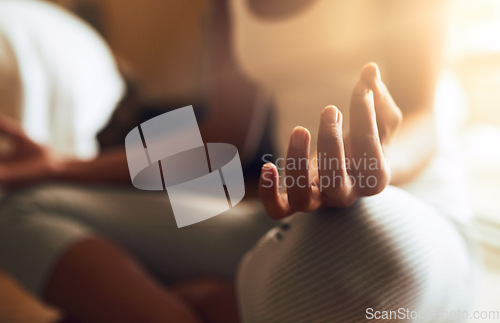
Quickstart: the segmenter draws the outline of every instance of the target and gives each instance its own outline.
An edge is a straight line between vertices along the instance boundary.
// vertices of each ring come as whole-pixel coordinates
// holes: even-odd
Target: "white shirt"
[[[49,145],[56,151],[63,154],[89,158],[96,153],[96,134],[105,124],[123,94],[124,85],[110,50],[101,37],[84,22],[70,12],[49,3],[31,0],[0,0],[0,103],[0,113],[5,113],[21,121],[25,130],[31,138],[38,142]]]

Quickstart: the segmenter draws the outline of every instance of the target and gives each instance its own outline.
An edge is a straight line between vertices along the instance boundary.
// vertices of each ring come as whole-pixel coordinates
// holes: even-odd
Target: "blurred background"
[[[204,44],[204,33],[208,23],[205,18],[210,2],[205,0],[178,1],[174,0],[163,1],[153,0],[140,1],[136,0],[119,1],[107,0],[55,0],[51,1],[69,9],[91,24],[105,39],[114,51],[133,66],[137,83],[141,84],[141,89],[146,95],[162,97],[189,95],[197,90],[200,58]]]
[[[461,138],[467,163],[467,173],[474,210],[479,222],[485,240],[498,247],[500,242],[500,207],[496,199],[500,194],[500,51],[500,2],[489,0],[474,1],[463,0],[455,2],[450,29],[446,54],[448,69],[455,74],[463,91],[466,110],[464,127],[461,131]]]
[[[446,71],[454,81],[456,86],[447,90],[456,92],[459,87],[462,93],[448,93],[456,98],[449,110],[450,117],[462,120],[459,131],[464,160],[466,161],[469,190],[485,261],[483,280],[477,302],[477,308],[481,310],[494,309],[499,310],[500,288],[500,205],[499,201],[500,195],[500,0],[453,0],[451,17],[446,47]],[[208,5],[207,0],[129,0],[125,1],[107,0],[52,0],[77,14],[97,29],[120,57],[134,67],[134,75],[141,87],[141,91],[152,98],[188,96],[199,91],[198,79],[200,56],[204,47],[203,37],[206,26],[203,17]],[[49,321],[58,314],[30,299],[5,277],[0,276],[0,322],[24,322]]]
[[[450,117],[461,119],[460,138],[468,168],[468,178],[474,210],[489,243],[500,248],[500,205],[496,200],[500,193],[500,2],[495,0],[453,0],[451,18],[445,53],[447,74],[452,76],[457,86],[448,90],[455,91],[462,88],[462,93],[446,93],[458,99],[452,103],[457,105],[449,111],[455,115]],[[103,0],[52,0],[71,10],[94,26],[104,37],[115,51],[134,67],[134,72],[142,91],[151,97],[179,97],[188,96],[198,91],[199,84],[197,80],[204,43],[204,23],[203,16],[207,10],[208,2],[203,0],[180,1],[134,0],[123,1]]]

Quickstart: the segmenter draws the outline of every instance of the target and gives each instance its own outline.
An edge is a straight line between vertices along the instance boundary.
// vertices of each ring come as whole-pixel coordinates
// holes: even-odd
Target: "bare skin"
[[[60,259],[47,284],[44,297],[48,302],[64,309],[67,313],[83,322],[184,322],[188,323],[202,322],[194,310],[179,298],[176,294],[165,289],[152,277],[127,253],[107,240],[97,237],[89,237],[76,245]]]
[[[227,322],[227,316],[237,320],[237,313],[234,292],[228,283],[198,280],[172,288],[160,286],[140,265],[123,250],[100,236],[76,244],[59,261],[46,288],[46,300],[83,321],[102,322],[111,319],[126,322],[136,322],[136,318],[152,316],[151,321],[196,322],[202,320],[206,322]],[[325,108],[320,117],[320,134],[317,145],[318,151],[334,158],[349,156],[356,158],[365,158],[364,153],[368,152],[382,164],[386,148],[397,139],[398,128],[401,124],[401,113],[380,78],[376,64],[368,64],[363,69],[361,78],[353,93],[351,109],[357,111],[358,118],[349,135],[342,139],[342,114],[337,108],[330,106]],[[14,186],[49,179],[84,182],[125,181],[129,176],[123,151],[108,152],[91,161],[60,160],[53,156],[48,148],[35,143],[25,135],[21,128],[10,120],[2,117],[0,121],[0,132],[15,142],[18,150],[0,165],[0,176],[2,183]],[[293,177],[305,176],[311,184],[304,189],[295,187],[282,194],[277,190],[277,171],[274,165],[264,165],[261,176],[260,197],[270,216],[279,219],[298,211],[312,211],[327,206],[347,207],[360,197],[376,194],[384,189],[390,180],[391,171],[388,167],[376,170],[371,174],[378,179],[376,188],[365,190],[347,182],[348,169],[344,166],[335,170],[343,174],[345,181],[340,189],[330,186],[319,192],[317,182],[323,173],[333,169],[319,169],[318,174],[310,174],[306,169],[290,173]],[[291,135],[288,158],[308,158],[310,147],[309,131],[298,126]],[[265,186],[268,178],[272,178],[273,186]],[[124,307],[128,310],[122,312],[117,310]],[[294,144],[299,138],[302,145]]]
[[[341,164],[339,169],[321,169],[312,174],[306,169],[289,173],[294,177],[305,176],[308,185],[305,189],[294,187],[283,194],[278,191],[276,183],[277,171],[274,165],[265,165],[261,173],[260,196],[271,217],[282,218],[298,211],[311,211],[328,206],[347,207],[361,197],[375,194],[381,191],[389,184],[399,184],[411,180],[426,164],[432,155],[432,141],[433,137],[431,112],[433,91],[438,71],[438,51],[435,36],[439,26],[428,22],[421,30],[421,25],[412,25],[389,34],[388,43],[381,47],[394,49],[394,54],[388,51],[385,56],[390,63],[383,67],[390,79],[397,82],[388,85],[395,100],[391,97],[374,64],[368,64],[362,69],[360,81],[353,92],[350,108],[359,118],[353,123],[349,134],[342,134],[342,113],[338,108],[331,106],[325,108],[319,117],[320,135],[316,146],[318,151],[334,158],[350,157],[359,159],[366,152],[382,164],[385,157],[391,156],[391,166],[378,169],[369,174],[377,177],[377,186],[368,190],[349,183],[347,166]],[[231,286],[216,279],[202,279],[168,287],[162,286],[152,277],[126,252],[103,237],[91,237],[72,247],[57,263],[45,290],[45,299],[82,321],[158,322],[235,322],[237,313],[234,292]],[[0,161],[0,183],[5,186],[26,185],[41,181],[56,180],[80,183],[131,183],[124,150],[105,151],[92,160],[65,159],[54,155],[50,149],[31,140],[18,124],[3,115],[0,119],[0,132],[14,143],[14,152]],[[209,100],[212,110],[206,123],[201,125],[204,140],[214,142],[220,141],[233,143],[242,151],[248,148],[246,135],[252,110],[255,89],[240,76],[230,78],[232,67],[223,67],[225,76],[210,83],[216,85]],[[298,127],[291,134],[288,158],[310,158],[309,130]],[[326,186],[322,192],[318,190],[319,179],[334,170],[343,176],[343,186]],[[229,46],[226,39],[219,46],[221,64],[225,64]],[[417,151],[405,148],[423,142],[429,143]],[[217,127],[226,118],[231,119],[231,128]],[[290,12],[307,5],[306,1],[295,1],[296,6]],[[224,98],[223,89],[238,95]],[[267,1],[260,1],[260,10],[267,10]],[[272,5],[269,17],[274,15],[279,6]],[[399,44],[406,49],[405,55],[396,49]],[[274,185],[264,188],[269,179]],[[411,39],[416,43],[408,44],[404,39]],[[230,311],[224,313],[220,304]],[[249,105],[240,106],[243,101]],[[274,1],[281,4],[287,1]]]
[[[302,178],[305,185],[292,185],[283,194],[278,187],[278,171],[275,165],[269,163],[263,166],[259,188],[260,196],[270,216],[276,219],[285,217],[298,211],[309,212],[328,206],[347,207],[353,204],[360,197],[378,194],[390,183],[391,170],[385,159],[384,150],[396,136],[402,121],[402,114],[381,79],[377,66],[371,62],[363,68],[360,80],[353,90],[350,109],[356,117],[351,119],[350,132],[346,137],[342,136],[342,113],[334,106],[327,106],[321,113],[317,146],[318,159],[339,161],[339,163],[328,163],[312,165],[308,162],[303,165],[308,167],[287,167],[287,175],[296,179],[295,184]],[[297,126],[291,134],[286,163],[297,164],[310,158],[310,135],[307,129]],[[371,168],[353,167],[357,161],[362,162],[367,159],[377,165]],[[331,180],[333,171],[336,176],[336,181]],[[352,161],[349,168],[348,160]]]

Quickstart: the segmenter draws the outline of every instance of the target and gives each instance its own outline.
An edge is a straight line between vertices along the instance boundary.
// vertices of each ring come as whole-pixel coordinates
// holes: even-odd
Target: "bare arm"
[[[0,158],[0,185],[7,186],[15,186],[24,185],[36,182],[53,180],[70,182],[102,184],[130,184],[130,179],[125,150],[121,147],[102,151],[99,155],[92,159],[86,160],[75,158],[62,158],[54,154],[50,148],[39,144],[30,139],[24,132],[19,123],[6,116],[0,116],[0,133],[10,139],[12,150],[5,156]],[[254,153],[255,145],[247,139],[251,122],[264,123],[266,114],[264,110],[256,114],[261,120],[255,120],[254,115],[259,111],[254,111],[255,89],[239,75],[233,72],[214,82],[216,86],[215,93],[209,100],[209,109],[207,119],[199,126],[205,142],[230,142],[239,148],[242,159]],[[262,133],[252,135],[254,141],[259,141]]]
[[[71,159],[67,159],[60,161],[59,166],[52,176],[52,179],[74,182],[89,183],[130,183],[130,177],[125,152],[122,147],[117,149],[111,149],[103,152],[96,157],[90,160]]]
[[[109,150],[90,160],[82,160],[70,158],[62,158],[54,154],[50,148],[39,144],[30,139],[16,121],[4,116],[0,116],[0,134],[9,139],[11,149],[2,152],[0,159],[0,186],[19,186],[41,181],[56,180],[90,183],[130,183],[130,178],[124,149]]]

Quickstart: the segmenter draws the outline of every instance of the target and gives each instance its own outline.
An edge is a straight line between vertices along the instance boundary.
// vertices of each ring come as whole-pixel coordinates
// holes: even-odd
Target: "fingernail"
[[[339,111],[337,107],[333,106],[328,106],[323,110],[322,117],[324,123],[327,124],[334,124],[338,122],[339,120]]]
[[[296,127],[293,132],[292,135],[292,145],[294,149],[302,149],[305,147],[307,138],[306,131],[306,129],[302,127]]]
[[[262,166],[261,177],[262,175],[264,179],[269,180],[273,180],[273,166],[270,164],[265,164]]]
[[[272,166],[269,164],[267,163],[263,165],[262,170],[266,172],[271,172],[272,170]]]

